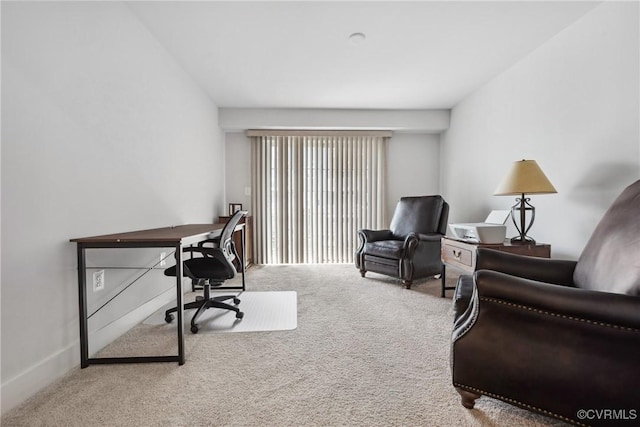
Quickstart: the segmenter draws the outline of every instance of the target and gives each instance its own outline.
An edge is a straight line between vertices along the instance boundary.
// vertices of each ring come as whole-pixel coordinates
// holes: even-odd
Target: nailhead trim
[[[570,423],[585,427],[589,427],[588,425],[572,419],[563,416],[550,411],[545,410],[522,402],[514,399],[508,398],[504,396],[493,393],[474,387],[457,383],[454,382],[454,386],[471,391],[507,402],[508,403],[521,406],[530,410],[554,417]]]
[[[549,312],[526,306],[520,304],[516,304],[493,298],[485,297],[480,297],[480,300],[491,302],[518,308],[543,314],[547,315],[590,324],[594,325],[607,327],[634,332],[640,332],[640,330],[638,329],[605,323],[577,317],[569,316],[561,314]]]
[[[538,313],[551,316],[579,322],[633,332],[640,333],[640,329],[633,328],[585,319],[577,317],[560,314],[542,310],[489,297],[480,297],[480,301],[487,301]],[[454,386],[458,387],[507,402],[508,403],[518,405],[533,411],[557,418],[583,427],[588,427],[588,425],[552,412],[527,404],[517,400],[493,393],[474,387],[457,383],[454,383]],[[465,329],[458,335],[458,339],[465,335],[468,331],[475,323],[478,313],[474,313],[473,319]]]

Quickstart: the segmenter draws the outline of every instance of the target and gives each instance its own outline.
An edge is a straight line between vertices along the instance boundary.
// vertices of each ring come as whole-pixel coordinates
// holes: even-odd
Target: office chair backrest
[[[220,238],[220,247],[223,251],[224,255],[231,261],[235,258],[235,251],[232,246],[233,244],[232,236],[235,228],[239,222],[248,212],[246,211],[236,211],[226,224],[221,233]]]

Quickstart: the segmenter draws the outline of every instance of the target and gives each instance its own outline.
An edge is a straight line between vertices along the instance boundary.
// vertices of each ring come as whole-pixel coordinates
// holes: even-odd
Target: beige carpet
[[[561,422],[528,412],[486,397],[479,399],[474,410],[463,409],[450,381],[449,352],[452,313],[450,298],[439,298],[439,280],[424,281],[407,290],[393,280],[373,274],[363,279],[353,265],[252,267],[247,273],[248,291],[297,291],[298,326],[295,330],[222,334],[186,334],[187,363],[182,366],[172,363],[137,365],[97,365],[75,370],[2,418],[2,426],[410,426],[563,426]],[[104,354],[175,352],[175,335],[166,329],[142,324],[104,349]]]

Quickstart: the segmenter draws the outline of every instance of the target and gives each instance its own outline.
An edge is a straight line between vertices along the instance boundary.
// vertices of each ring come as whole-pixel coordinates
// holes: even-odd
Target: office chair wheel
[[[236,314],[236,318],[238,319],[242,319],[244,315],[244,313],[242,312],[237,312]]]
[[[233,301],[234,304],[236,305],[240,304],[241,300],[237,298],[234,298]]]
[[[169,313],[165,315],[165,322],[167,323],[171,323],[174,319],[174,315]]]
[[[199,330],[199,325],[195,324],[197,325],[192,325],[190,329],[193,334],[197,334]]]

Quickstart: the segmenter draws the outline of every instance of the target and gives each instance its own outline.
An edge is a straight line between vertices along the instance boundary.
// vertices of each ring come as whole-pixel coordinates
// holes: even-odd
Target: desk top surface
[[[219,234],[224,227],[225,223],[218,223],[214,224],[191,224],[159,228],[96,236],[70,239],[71,242],[82,243],[134,243],[157,242],[164,242],[181,243],[184,239],[213,234]]]

